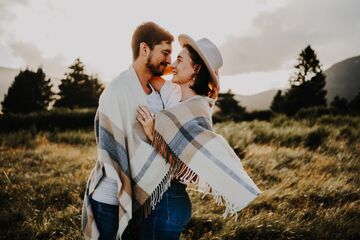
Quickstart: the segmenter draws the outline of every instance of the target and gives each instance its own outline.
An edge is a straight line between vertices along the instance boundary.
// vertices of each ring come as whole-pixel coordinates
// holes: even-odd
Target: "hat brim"
[[[205,55],[198,46],[198,45],[195,40],[194,40],[189,36],[185,34],[180,34],[178,37],[179,42],[181,47],[184,47],[184,45],[188,45],[190,46],[197,52],[204,62],[210,74],[211,79],[219,88],[219,81],[217,75],[216,75],[214,70],[208,60],[205,56]]]

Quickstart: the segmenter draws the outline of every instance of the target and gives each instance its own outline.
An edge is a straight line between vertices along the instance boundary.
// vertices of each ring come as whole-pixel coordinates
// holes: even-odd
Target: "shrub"
[[[310,132],[307,136],[304,143],[306,147],[313,150],[320,146],[326,139],[328,137],[329,133],[326,129],[322,128],[318,128],[313,131]]]
[[[332,114],[335,112],[331,109],[326,107],[311,107],[309,108],[305,108],[298,111],[294,116],[295,119],[299,119],[310,118],[312,119],[317,118],[324,115]]]
[[[20,130],[22,131],[18,131],[6,134],[2,133],[0,133],[0,146],[5,147],[13,148],[14,147],[21,147],[32,148],[36,146],[35,135],[34,130],[27,131],[25,130]]]
[[[59,129],[63,130],[70,129],[89,129],[93,127],[94,119],[96,111],[95,109],[79,109],[75,110],[63,109],[53,109],[55,110],[40,112],[36,112],[28,114],[8,114],[0,116],[0,132],[8,132],[16,130],[27,129],[33,128],[37,131],[42,130],[52,130]]]

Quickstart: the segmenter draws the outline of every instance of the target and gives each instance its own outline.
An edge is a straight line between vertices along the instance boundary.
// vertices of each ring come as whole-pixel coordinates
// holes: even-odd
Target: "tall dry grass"
[[[237,221],[232,218],[222,219],[224,207],[215,205],[213,200],[207,196],[203,200],[199,193],[189,190],[193,208],[193,216],[181,239],[360,239],[360,117],[333,116],[323,116],[317,119],[291,120],[281,115],[269,122],[258,121],[238,123],[228,122],[215,125],[216,130],[225,137],[240,157],[246,170],[263,191],[259,197],[239,213]],[[96,148],[92,132],[82,131],[48,132],[21,131],[8,134],[0,134],[0,181],[2,188],[0,192],[1,217],[0,224],[0,239],[82,239],[80,228],[80,215],[85,183],[96,156]]]

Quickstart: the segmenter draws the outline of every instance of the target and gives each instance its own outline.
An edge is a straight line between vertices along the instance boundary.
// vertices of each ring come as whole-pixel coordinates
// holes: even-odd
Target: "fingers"
[[[145,113],[140,107],[137,109],[137,116],[140,118],[145,122],[148,118],[147,113],[146,115],[146,111]]]
[[[139,108],[146,114],[146,117],[150,118],[151,117],[151,113],[150,112],[146,106],[141,106],[140,104]]]
[[[140,115],[145,119],[149,118],[153,118],[154,116],[154,114],[150,112],[146,106],[142,106],[140,105],[137,110],[138,115]]]
[[[144,120],[141,116],[138,115],[136,118],[139,123],[143,126],[145,125],[145,121]]]
[[[137,117],[138,117],[144,120],[145,118],[146,120],[146,113],[139,107],[137,110]]]

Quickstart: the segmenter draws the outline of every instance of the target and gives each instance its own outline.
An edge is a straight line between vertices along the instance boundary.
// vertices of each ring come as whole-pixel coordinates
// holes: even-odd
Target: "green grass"
[[[257,121],[238,123],[229,122],[217,124],[215,129],[225,137],[241,158],[245,169],[262,190],[262,194],[246,208],[239,212],[237,222],[233,217],[221,218],[225,207],[215,205],[214,201],[208,196],[201,200],[201,194],[189,189],[189,194],[192,200],[193,212],[192,218],[181,238],[183,239],[360,239],[360,117],[339,116],[333,117],[323,116],[314,120],[290,120],[282,115],[269,122]],[[96,153],[94,134],[90,131],[44,132],[22,131],[9,134],[0,134],[0,181],[2,188],[0,195],[0,239],[82,239],[80,227],[82,199],[87,178],[94,164]]]

